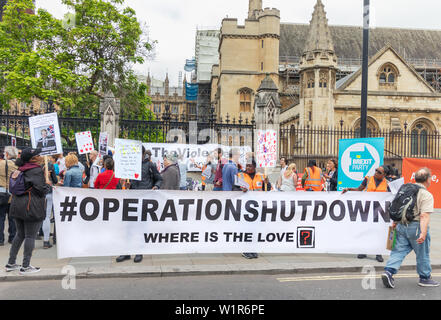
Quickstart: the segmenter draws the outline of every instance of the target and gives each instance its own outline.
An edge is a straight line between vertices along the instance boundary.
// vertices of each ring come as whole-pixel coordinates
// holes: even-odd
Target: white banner
[[[123,190],[94,190],[57,187],[54,191],[54,206],[57,234],[57,251],[59,259],[74,257],[105,256],[115,256],[129,254],[241,253],[246,252],[269,253],[315,253],[387,255],[386,244],[390,220],[386,207],[393,198],[391,193],[354,193],[280,192],[210,192]]]
[[[152,152],[152,156],[151,160],[157,165],[159,173],[163,170],[163,155],[170,153],[175,152],[180,160],[182,162],[187,164],[187,170],[190,172],[200,172],[202,167],[207,163],[207,157],[210,155],[213,159],[217,160],[217,149],[222,148],[224,159],[228,159],[230,149],[237,148],[240,152],[240,157],[239,162],[245,169],[247,158],[246,159],[247,153],[251,153],[252,149],[248,146],[238,147],[231,147],[214,144],[195,145],[191,144],[154,143],[143,143],[144,147]],[[196,163],[200,168],[195,167]],[[194,163],[190,160],[194,159]]]

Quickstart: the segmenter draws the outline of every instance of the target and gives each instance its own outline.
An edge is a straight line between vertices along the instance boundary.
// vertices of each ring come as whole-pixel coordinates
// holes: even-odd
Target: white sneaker
[[[5,267],[6,272],[10,272],[15,271],[21,269],[21,265],[13,264],[7,264]]]
[[[40,268],[38,267],[34,267],[30,265],[29,267],[25,268],[21,267],[19,273],[22,275],[24,275],[36,273],[40,271]]]

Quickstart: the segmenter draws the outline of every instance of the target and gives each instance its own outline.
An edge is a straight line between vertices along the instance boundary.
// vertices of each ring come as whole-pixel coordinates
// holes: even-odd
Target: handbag
[[[0,192],[0,206],[3,206],[8,204],[9,203],[10,195],[8,188],[8,181],[7,183],[8,175],[8,161],[9,160],[5,159],[5,186],[6,192]]]

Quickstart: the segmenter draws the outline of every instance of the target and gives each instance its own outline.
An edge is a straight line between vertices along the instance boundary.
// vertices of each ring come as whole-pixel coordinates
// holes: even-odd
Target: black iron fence
[[[119,137],[147,142],[162,143],[162,142],[203,144],[208,143],[225,143],[229,145],[254,145],[254,137],[253,132],[256,126],[253,119],[231,118],[227,115],[224,119],[216,117],[214,110],[202,115],[190,117],[186,115],[172,114],[168,108],[163,114],[157,115],[148,112],[136,114],[132,112],[128,113],[122,110],[119,116]],[[0,107],[0,149],[7,145],[11,145],[14,138],[18,148],[23,148],[31,145],[29,133],[29,117],[55,111],[53,104],[50,103],[37,110],[17,104],[8,109]],[[57,112],[59,121],[63,147],[64,152],[76,151],[75,132],[91,131],[94,139],[95,146],[98,146],[98,139],[101,126],[99,113],[92,110],[65,109]],[[248,140],[243,138],[248,136]]]
[[[302,170],[307,166],[307,162],[312,159],[316,160],[320,167],[325,168],[328,160],[332,158],[338,159],[339,153],[339,139],[352,139],[360,137],[360,131],[355,129],[347,128],[310,127],[302,128],[304,127],[291,126],[280,128],[280,156],[285,157],[291,162],[296,163],[298,172]],[[393,165],[401,171],[403,158],[418,158],[441,159],[441,134],[438,132],[411,130],[403,130],[369,130],[369,137],[385,139],[385,164]]]

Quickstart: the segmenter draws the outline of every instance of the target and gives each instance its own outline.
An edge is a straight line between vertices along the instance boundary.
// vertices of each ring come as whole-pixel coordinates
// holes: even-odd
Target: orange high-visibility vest
[[[311,189],[314,191],[322,191],[323,189],[321,175],[322,177],[322,171],[319,167],[314,167],[314,174],[311,169],[311,168],[308,167],[304,169],[307,173],[308,177],[305,182],[305,190],[307,190],[307,191]]]
[[[203,186],[206,186],[206,182],[204,181],[206,181],[206,177],[203,175],[201,175],[202,183]],[[202,173],[204,172],[207,167],[207,165],[204,165],[202,168]]]
[[[248,174],[244,173],[238,173],[238,177],[246,182],[250,187],[249,191],[262,191],[264,187],[264,180],[265,180],[262,174],[258,173],[256,173],[254,179],[251,179],[251,178]]]
[[[374,177],[373,176],[371,177],[366,177],[368,180],[366,191],[369,192],[388,192],[387,187],[388,189],[388,184],[386,179],[383,179],[383,181],[377,187],[376,184]]]

